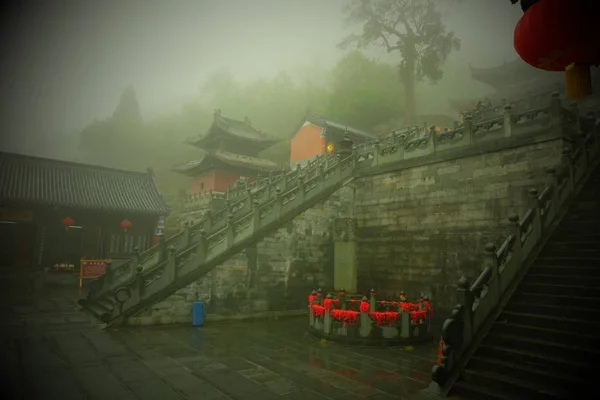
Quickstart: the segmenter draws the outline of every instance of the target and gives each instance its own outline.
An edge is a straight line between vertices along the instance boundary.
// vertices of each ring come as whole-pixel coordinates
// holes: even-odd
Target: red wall
[[[227,190],[228,185],[233,185],[240,178],[240,174],[235,174],[225,171],[210,171],[202,174],[194,178],[190,186],[189,195],[192,196],[212,191],[217,192],[223,192]]]
[[[320,136],[323,131],[323,129],[312,124],[307,124],[300,128],[300,129],[292,139],[290,146],[290,162],[294,162],[313,157],[324,152],[325,151],[323,138],[322,140]]]

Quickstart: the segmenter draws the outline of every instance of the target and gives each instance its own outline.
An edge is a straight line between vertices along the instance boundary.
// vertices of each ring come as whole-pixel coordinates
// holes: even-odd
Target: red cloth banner
[[[109,260],[81,260],[81,264],[80,275],[81,278],[95,278],[101,276],[106,272],[106,268]]]

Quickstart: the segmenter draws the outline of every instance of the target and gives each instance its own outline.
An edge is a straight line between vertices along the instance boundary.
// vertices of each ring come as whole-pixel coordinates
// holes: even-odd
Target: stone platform
[[[107,331],[100,329],[76,309],[76,293],[74,289],[46,290],[40,293],[22,291],[4,299],[1,324],[0,361],[5,372],[4,383],[0,390],[8,394],[7,398],[48,399],[156,399],[249,400],[362,399],[377,400],[422,398],[420,390],[429,385],[431,366],[436,354],[436,345],[433,341],[414,348],[407,347],[385,348],[348,346],[316,340],[305,335],[306,317],[212,323],[200,328],[184,327],[128,328]]]

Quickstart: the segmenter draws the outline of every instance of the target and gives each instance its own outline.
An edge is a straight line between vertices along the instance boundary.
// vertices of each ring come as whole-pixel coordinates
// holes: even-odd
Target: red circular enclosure
[[[600,61],[600,33],[599,24],[595,21],[594,0],[540,0],[529,8],[523,15],[515,28],[514,37],[514,47],[521,58],[529,64],[537,68],[552,71],[563,71],[572,64],[595,65]]]

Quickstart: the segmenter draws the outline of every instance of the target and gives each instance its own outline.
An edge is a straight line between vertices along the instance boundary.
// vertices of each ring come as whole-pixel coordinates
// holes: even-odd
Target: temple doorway
[[[6,268],[25,269],[32,268],[34,263],[36,236],[36,226],[32,223],[25,223],[6,221],[0,221],[0,243],[3,243],[0,247],[0,267]]]

